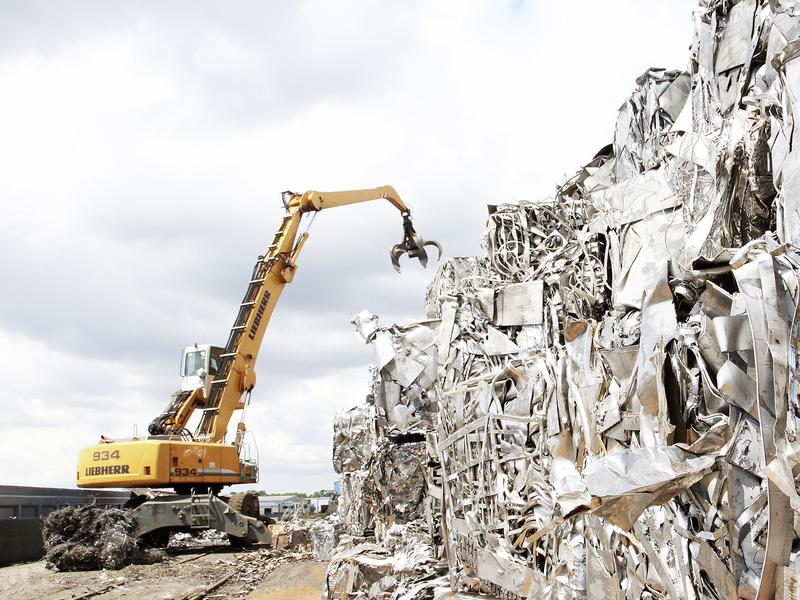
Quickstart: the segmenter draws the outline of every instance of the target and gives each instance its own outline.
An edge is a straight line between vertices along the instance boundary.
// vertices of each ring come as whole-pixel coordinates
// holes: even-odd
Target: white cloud
[[[248,428],[254,432],[261,468],[260,488],[289,491],[329,488],[333,485],[334,476],[329,472],[332,453],[332,415],[341,410],[347,409],[363,400],[368,392],[368,370],[361,368],[343,368],[332,374],[321,376],[310,375],[304,379],[297,378],[288,386],[271,398],[263,398],[267,393],[260,393],[248,410],[247,420]]]
[[[212,3],[70,3],[68,10],[33,2],[9,11],[0,25],[0,282],[0,343],[4,435],[0,450],[20,456],[1,465],[0,481],[60,485],[71,483],[75,449],[105,435],[128,436],[134,422],[144,427],[177,387],[177,356],[185,343],[224,342],[252,265],[280,220],[280,190],[343,189],[392,183],[413,207],[419,233],[440,240],[448,256],[478,253],[486,203],[549,195],[557,183],[610,141],[616,110],[647,66],[684,66],[690,37],[690,1],[532,2],[417,0],[402,3],[309,1],[298,3],[240,3],[235,10]],[[388,248],[400,239],[399,219],[388,204],[325,212],[317,218],[296,279],[285,292],[259,359],[259,382],[248,424],[258,432],[266,487],[311,489],[330,486],[330,421],[336,408],[361,403],[370,353],[350,331],[349,315],[366,307],[388,321],[422,315],[427,273],[410,264],[399,277],[389,267]],[[13,452],[25,446],[52,456],[45,469],[35,453]]]
[[[133,362],[111,356],[106,359],[92,358],[51,347],[40,341],[0,330],[0,362],[3,366],[3,400],[0,415],[0,453],[5,458],[0,464],[0,480],[9,484],[73,487],[78,450],[83,446],[96,442],[101,433],[117,437],[132,436],[134,423],[138,424],[140,432],[144,432],[149,421],[165,403],[155,392],[174,369],[166,370],[154,362]]]

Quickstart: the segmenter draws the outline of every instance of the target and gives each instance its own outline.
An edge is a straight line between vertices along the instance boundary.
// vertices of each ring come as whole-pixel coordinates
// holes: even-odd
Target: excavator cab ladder
[[[260,293],[269,273],[279,256],[278,251],[279,244],[284,235],[289,224],[293,220],[293,215],[285,215],[279,228],[275,233],[274,238],[265,255],[259,256],[253,270],[246,293],[240,306],[238,314],[231,329],[224,353],[220,355],[220,363],[217,376],[212,382],[210,388],[209,398],[203,411],[203,415],[195,435],[200,438],[209,434],[218,408],[221,396],[228,381],[231,366],[238,352],[242,336],[253,312]]]

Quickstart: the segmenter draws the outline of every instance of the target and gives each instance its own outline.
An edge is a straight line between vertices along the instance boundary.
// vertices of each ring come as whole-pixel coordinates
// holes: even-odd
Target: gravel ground
[[[262,550],[240,551],[232,552],[228,545],[197,552],[180,553],[159,564],[128,566],[118,570],[75,572],[54,572],[45,568],[43,561],[0,568],[0,598],[12,598],[22,600],[76,600],[84,596],[106,600],[121,598],[130,599],[181,600],[201,591],[229,576],[225,583],[205,597],[216,598],[272,600],[319,600],[327,565],[309,560],[307,554]]]

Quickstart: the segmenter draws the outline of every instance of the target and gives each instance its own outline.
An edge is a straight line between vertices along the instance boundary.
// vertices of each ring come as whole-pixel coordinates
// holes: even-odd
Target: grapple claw
[[[441,258],[442,252],[441,246],[436,241],[430,240],[423,240],[416,232],[413,227],[409,213],[403,213],[404,238],[402,242],[393,246],[390,252],[390,257],[395,270],[400,271],[400,267],[399,260],[402,255],[407,253],[410,258],[417,258],[423,267],[427,267],[428,255],[425,246],[434,245],[438,250],[440,256],[436,259]]]
[[[426,240],[423,245],[424,246],[433,246],[438,250],[438,254],[437,261],[441,259],[442,253],[442,248],[440,244],[436,241],[432,240]]]
[[[399,274],[400,270],[399,258],[407,251],[402,244],[397,244],[391,248],[390,252],[390,256],[392,264],[395,269]]]

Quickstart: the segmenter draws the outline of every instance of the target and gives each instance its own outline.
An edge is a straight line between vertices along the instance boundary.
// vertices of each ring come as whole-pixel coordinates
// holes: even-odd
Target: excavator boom
[[[390,252],[390,258],[395,269],[400,272],[399,258],[407,252],[410,258],[417,258],[424,268],[427,264],[428,257],[425,246],[435,246],[441,259],[442,250],[438,242],[431,240],[425,241],[416,233],[413,227],[410,214],[410,208],[404,203],[395,189],[391,186],[383,186],[376,188],[335,192],[326,192],[308,191],[301,195],[301,212],[314,211],[361,202],[374,200],[380,198],[388,201],[400,211],[403,218],[404,237],[402,242],[393,246]],[[295,196],[291,191],[286,193]]]

